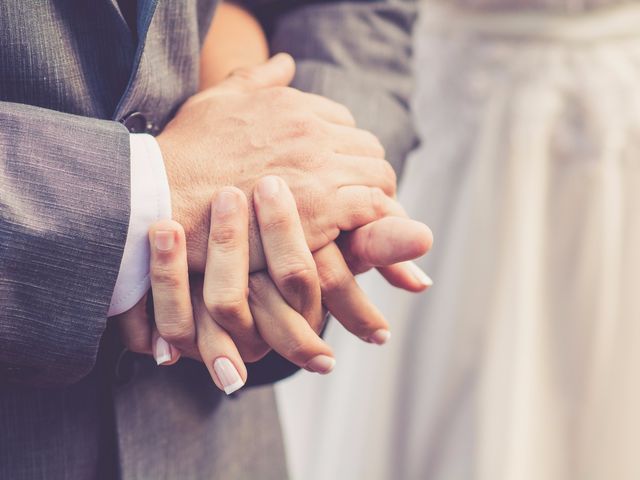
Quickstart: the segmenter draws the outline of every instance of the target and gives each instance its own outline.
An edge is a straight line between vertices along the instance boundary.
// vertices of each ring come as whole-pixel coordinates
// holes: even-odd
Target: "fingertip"
[[[416,221],[416,223],[420,225],[420,227],[423,231],[422,236],[417,236],[417,243],[416,247],[418,251],[422,252],[422,256],[428,252],[432,249],[434,240],[433,232],[426,224]]]
[[[322,375],[325,375],[331,372],[335,367],[336,362],[334,357],[325,354],[321,354],[312,358],[304,367],[307,370],[314,373],[318,373]]]
[[[285,52],[279,52],[272,56],[269,61],[271,63],[276,64],[284,69],[291,69],[295,70],[296,63],[293,57],[289,54]]]
[[[229,217],[235,217],[237,214],[247,210],[246,196],[243,192],[235,187],[223,187],[216,192],[212,197],[211,204],[211,214],[213,218],[222,219]],[[212,227],[215,226],[215,222],[212,222]]]

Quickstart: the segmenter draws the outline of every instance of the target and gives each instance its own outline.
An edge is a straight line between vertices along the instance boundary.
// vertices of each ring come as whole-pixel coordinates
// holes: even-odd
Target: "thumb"
[[[293,59],[289,54],[283,53],[279,53],[272,57],[264,63],[256,66],[237,69],[219,85],[219,87],[232,89],[236,91],[249,91],[269,87],[288,86],[295,74],[295,63]]]

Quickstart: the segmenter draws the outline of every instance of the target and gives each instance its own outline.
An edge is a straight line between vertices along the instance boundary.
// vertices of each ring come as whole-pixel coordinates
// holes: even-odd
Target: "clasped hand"
[[[329,373],[335,364],[331,349],[319,336],[328,310],[351,332],[367,342],[382,344],[389,338],[389,325],[358,286],[353,276],[376,266],[391,284],[412,291],[422,291],[430,283],[415,266],[403,262],[423,255],[431,246],[431,234],[426,226],[409,219],[394,199],[395,178],[384,159],[384,152],[374,135],[357,129],[347,108],[324,99],[277,85],[289,82],[294,72],[291,58],[276,58],[264,65],[238,73],[224,83],[187,102],[168,126],[160,143],[178,148],[183,126],[193,121],[193,114],[220,116],[220,97],[230,96],[239,112],[249,100],[271,102],[271,124],[280,121],[285,128],[289,117],[296,124],[288,126],[289,138],[266,139],[283,145],[290,141],[290,150],[274,149],[264,140],[250,142],[256,151],[235,152],[239,157],[225,174],[198,179],[193,189],[186,188],[188,175],[181,176],[174,157],[163,148],[174,204],[174,218],[182,221],[161,221],[150,229],[152,302],[152,315],[144,297],[134,308],[117,318],[125,346],[135,352],[153,354],[160,365],[174,363],[184,355],[204,362],[217,386],[229,394],[242,386],[248,377],[245,362],[256,362],[272,349],[298,366],[317,373]],[[241,126],[267,127],[258,114],[245,120],[235,117],[239,131]],[[284,101],[289,107],[302,106],[294,117],[281,116],[276,101]],[[202,206],[205,186],[216,193]],[[234,142],[219,143],[229,150]],[[269,89],[280,92],[270,97]]]

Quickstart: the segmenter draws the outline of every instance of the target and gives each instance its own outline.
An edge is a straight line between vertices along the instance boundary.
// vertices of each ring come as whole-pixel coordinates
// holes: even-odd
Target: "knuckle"
[[[209,234],[209,241],[216,246],[232,248],[237,245],[238,233],[237,229],[234,225],[226,224],[219,224],[212,227]]]
[[[293,292],[306,292],[312,290],[318,282],[318,275],[316,269],[304,263],[291,263],[273,273],[279,280],[279,281],[285,290]]]
[[[371,132],[367,131],[369,139],[368,139],[371,146],[373,152],[376,156],[380,158],[384,158],[386,154],[385,149],[377,136]]]
[[[323,294],[330,294],[343,291],[349,286],[353,277],[347,271],[334,268],[324,269],[320,274],[320,283]]]
[[[260,230],[267,234],[271,233],[286,232],[291,228],[292,224],[290,216],[278,214],[280,215],[275,216],[260,224]]]
[[[342,104],[338,103],[337,108],[341,111],[341,115],[345,118],[347,125],[350,126],[355,127],[356,125],[356,121],[354,116],[349,108]]]
[[[289,122],[288,131],[289,136],[293,138],[302,137],[317,136],[323,131],[319,121],[310,115],[305,115],[292,118]]]
[[[194,337],[194,332],[192,323],[187,321],[177,321],[162,328],[158,324],[158,330],[161,336],[169,343],[176,345],[186,345],[191,343]]]
[[[238,288],[229,287],[222,289],[217,289],[215,292],[210,289],[205,289],[204,294],[204,302],[207,309],[213,318],[217,321],[238,323],[238,319],[243,320],[247,317],[248,309],[248,292],[246,288]]]
[[[237,323],[237,319],[244,319],[246,311],[246,298],[235,297],[237,298],[229,298],[223,301],[212,304],[207,306],[211,315],[215,320],[219,320],[223,322],[232,322]]]
[[[150,277],[153,284],[159,284],[171,288],[177,288],[183,285],[183,276],[176,265],[170,265],[153,263],[150,268]]]
[[[377,187],[373,187],[369,189],[370,197],[370,205],[372,210],[377,217],[380,217],[384,215],[386,207],[386,201],[387,197],[383,190]]]
[[[279,86],[275,86],[264,90],[264,94],[272,101],[278,102],[285,101],[293,96],[294,89],[287,87]]]
[[[397,186],[397,175],[394,169],[391,164],[387,161],[383,159],[381,167],[384,184],[384,191],[393,196],[396,192]]]
[[[157,316],[156,321],[159,334],[170,343],[179,344],[185,344],[191,342],[195,336],[195,326],[191,315],[177,314],[172,315],[165,311],[163,317]]]
[[[231,77],[244,81],[249,82],[255,82],[255,71],[248,67],[241,67],[236,69],[231,73]]]

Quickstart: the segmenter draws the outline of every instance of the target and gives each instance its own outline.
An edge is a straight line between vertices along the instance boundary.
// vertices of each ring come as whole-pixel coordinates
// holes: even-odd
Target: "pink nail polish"
[[[310,360],[305,367],[309,371],[321,374],[327,374],[331,372],[335,366],[335,359],[326,355],[318,355]]]
[[[258,191],[260,196],[266,199],[271,199],[276,197],[280,189],[280,183],[278,178],[274,176],[268,176],[261,179],[258,184]]]
[[[214,370],[226,394],[228,395],[238,390],[244,386],[244,382],[231,360],[225,357],[218,357],[214,363]]]
[[[218,193],[214,201],[214,209],[216,214],[225,215],[232,213],[237,209],[237,198],[235,194],[231,192],[224,190]]]
[[[175,241],[174,231],[155,231],[155,243],[156,249],[162,252],[167,252],[173,249]]]
[[[369,337],[369,341],[378,345],[383,345],[389,340],[391,336],[391,332],[385,329],[380,329],[376,331]]]

